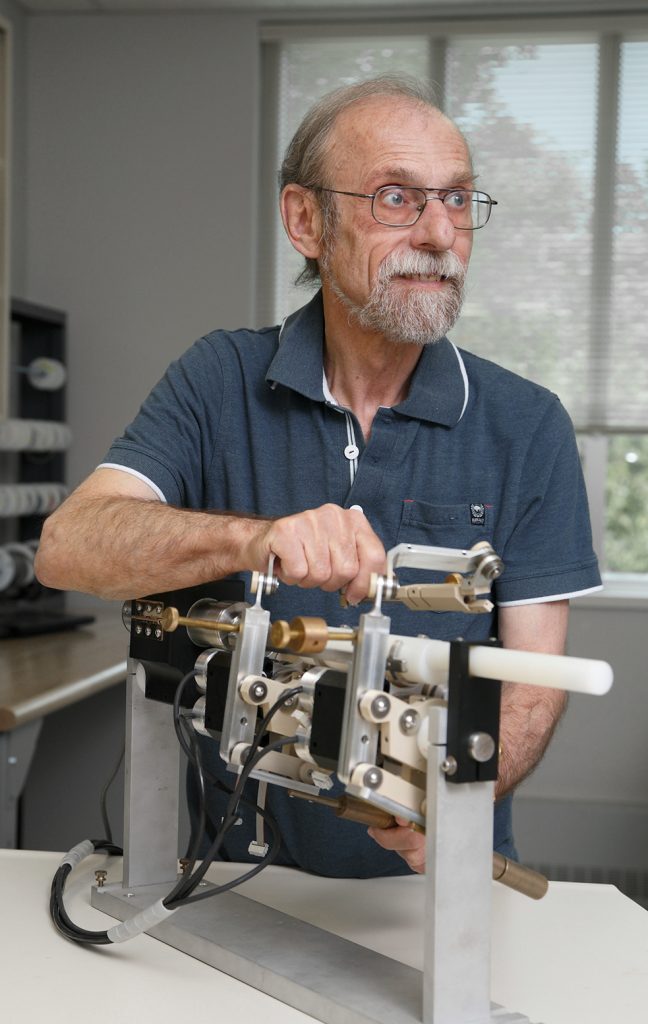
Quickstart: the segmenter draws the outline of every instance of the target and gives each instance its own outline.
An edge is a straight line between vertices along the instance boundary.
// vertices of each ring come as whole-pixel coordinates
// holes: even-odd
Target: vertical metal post
[[[433,708],[430,714],[430,748],[428,758],[426,829],[426,906],[424,936],[423,1024],[490,1024],[490,974],[493,781],[449,785],[441,767],[446,755],[447,709]]]
[[[174,732],[171,708],[166,704],[147,699],[136,675],[137,662],[129,658],[126,730],[124,850],[124,887],[174,882],[177,874],[179,791],[179,746]]]
[[[29,770],[42,724],[42,719],[36,719],[7,732],[0,733],[0,848],[16,848],[19,842],[18,827],[18,804]]]

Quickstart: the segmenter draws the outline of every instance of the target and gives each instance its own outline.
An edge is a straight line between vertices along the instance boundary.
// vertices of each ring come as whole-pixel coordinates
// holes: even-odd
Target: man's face
[[[404,228],[377,224],[371,213],[371,200],[336,195],[337,215],[333,237],[326,242],[319,261],[325,302],[343,307],[357,325],[393,341],[424,343],[437,340],[449,330],[459,313],[463,291],[463,281],[472,246],[472,231],[455,229],[441,201],[429,201],[416,224]],[[370,194],[385,185],[394,184],[432,188],[473,187],[473,174],[465,143],[455,128],[441,114],[402,98],[376,97],[345,110],[336,123],[327,160],[327,185],[336,189]]]

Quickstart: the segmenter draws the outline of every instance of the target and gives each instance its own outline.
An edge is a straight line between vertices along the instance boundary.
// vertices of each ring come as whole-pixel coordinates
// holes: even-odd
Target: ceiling
[[[336,9],[347,14],[364,9],[385,9],[392,17],[397,9],[417,13],[450,15],[460,13],[517,14],[530,12],[564,14],[578,11],[597,12],[608,11],[619,14],[623,12],[648,12],[648,0],[499,0],[403,0],[17,0],[18,4],[29,13],[132,13],[222,11],[291,13],[304,12],[324,14]]]

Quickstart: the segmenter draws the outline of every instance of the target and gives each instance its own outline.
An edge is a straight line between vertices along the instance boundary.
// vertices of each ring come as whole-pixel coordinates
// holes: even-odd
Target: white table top
[[[49,884],[62,855],[51,853],[0,850],[0,940],[1,1016],[4,1024],[29,1024],[40,1019],[51,1024],[132,1024],[176,1024],[180,1021],[262,1021],[266,1024],[306,1024],[311,1018],[145,935],[119,946],[82,948],[59,937],[48,917]],[[545,899],[536,903],[494,884],[492,1000],[541,1024],[614,1024],[645,1019],[648,1002],[648,913],[610,886],[552,883]],[[361,881],[324,879],[272,866],[239,891],[278,909],[420,968],[423,878],[409,877]],[[94,856],[85,861],[68,880],[66,906],[72,919],[84,927],[103,929],[114,921],[89,905],[89,889],[96,867],[108,867],[110,883],[121,878],[121,860]],[[241,871],[236,865],[215,865],[209,877],[225,880]]]

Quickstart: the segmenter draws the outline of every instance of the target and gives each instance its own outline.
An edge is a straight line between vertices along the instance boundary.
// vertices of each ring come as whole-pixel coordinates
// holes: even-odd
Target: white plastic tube
[[[604,661],[475,645],[469,651],[469,671],[473,676],[597,695],[608,693],[613,681],[611,666]],[[447,680],[450,646],[448,642],[430,639],[400,636],[390,636],[390,644],[400,641],[399,658],[408,665],[402,675],[411,683],[443,684]]]

